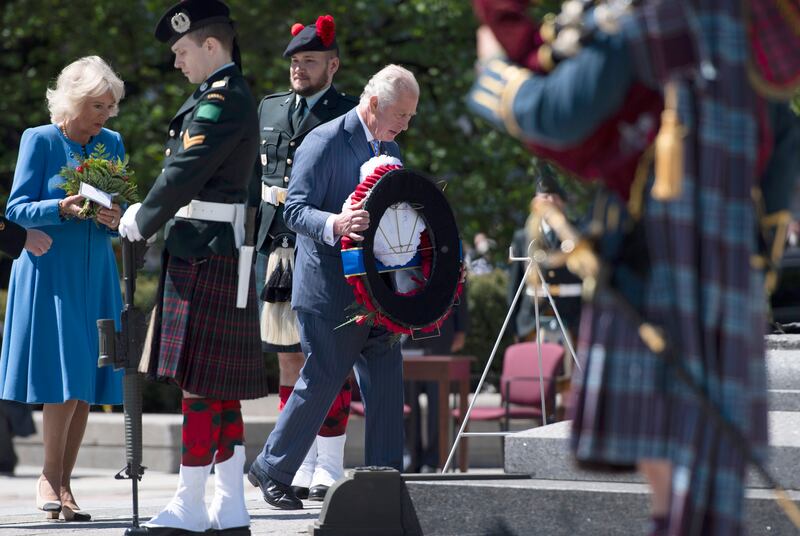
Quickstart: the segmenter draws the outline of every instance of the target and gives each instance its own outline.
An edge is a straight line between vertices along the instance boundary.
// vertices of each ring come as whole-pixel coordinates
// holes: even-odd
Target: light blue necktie
[[[372,139],[369,143],[372,150],[374,156],[378,156],[380,153],[380,141],[376,139]]]

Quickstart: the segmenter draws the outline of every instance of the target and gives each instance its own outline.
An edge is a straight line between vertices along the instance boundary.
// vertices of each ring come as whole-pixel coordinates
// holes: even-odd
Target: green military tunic
[[[258,135],[255,102],[238,67],[232,64],[213,74],[190,96],[170,122],[163,169],[144,201],[136,217],[137,224],[143,236],[151,236],[166,222],[166,247],[170,255],[186,259],[217,255],[231,257],[237,254],[232,224],[174,217],[176,211],[194,199],[220,203],[245,203],[253,161],[256,157]]]
[[[137,212],[136,221],[143,236],[151,236],[166,222],[166,250],[159,288],[159,295],[151,326],[147,368],[152,376],[172,381],[185,391],[202,396],[226,400],[258,398],[267,395],[267,378],[260,347],[257,301],[252,272],[246,307],[237,308],[238,256],[232,223],[175,217],[176,211],[193,200],[228,204],[245,203],[252,165],[257,153],[258,134],[255,102],[238,68],[232,64],[211,75],[189,98],[170,122],[163,170]]]
[[[250,198],[252,206],[259,206],[257,227],[258,231],[256,245],[259,252],[267,254],[273,239],[281,234],[294,234],[285,225],[283,218],[283,205],[277,206],[261,200],[261,185],[287,188],[291,175],[291,169],[296,149],[308,133],[317,126],[345,114],[357,104],[358,99],[338,92],[332,85],[319,99],[306,115],[293,135],[290,120],[290,111],[296,98],[294,91],[277,93],[266,97],[261,101],[258,110],[260,142],[255,174],[250,186]]]

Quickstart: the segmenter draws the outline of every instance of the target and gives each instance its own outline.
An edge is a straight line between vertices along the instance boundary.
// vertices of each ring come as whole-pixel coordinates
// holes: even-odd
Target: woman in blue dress
[[[60,73],[55,88],[46,91],[52,124],[27,129],[22,136],[14,179],[6,210],[7,219],[27,228],[38,228],[53,238],[50,250],[39,258],[26,251],[13,264],[9,287],[0,366],[0,398],[31,404],[43,404],[44,467],[36,491],[37,506],[54,519],[62,515],[65,520],[89,520],[91,516],[79,510],[70,488],[70,478],[85,430],[90,404],[121,404],[121,375],[107,368],[97,369],[98,349],[96,319],[113,318],[119,323],[121,296],[118,272],[111,242],[120,220],[120,206],[100,210],[95,220],[82,219],[78,214],[85,200],[80,195],[66,196],[60,171],[64,165],[77,166],[76,156],[89,156],[100,143],[112,157],[124,157],[124,148],[120,134],[102,127],[109,118],[116,115],[124,90],[123,83],[100,57],[92,56],[72,62]]]

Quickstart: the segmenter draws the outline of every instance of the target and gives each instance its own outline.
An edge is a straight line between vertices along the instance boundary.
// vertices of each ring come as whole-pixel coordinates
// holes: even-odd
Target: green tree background
[[[343,64],[334,82],[339,90],[358,96],[369,77],[387,63],[399,63],[414,71],[422,88],[418,111],[410,129],[399,138],[406,166],[447,182],[446,193],[455,212],[465,245],[470,245],[474,234],[482,230],[496,241],[495,261],[502,269],[514,229],[524,224],[534,187],[531,177],[537,161],[517,142],[469,115],[463,99],[474,79],[476,22],[470,2],[463,0],[312,0],[301,2],[254,0],[227,0],[238,26],[245,75],[256,98],[288,89],[288,60],[282,57],[293,23],[312,24],[319,15],[329,13],[335,17]],[[109,120],[108,127],[120,132],[144,195],[160,171],[169,119],[194,88],[173,66],[173,58],[167,46],[154,40],[153,28],[170,1],[156,0],[70,0],[7,0],[1,4],[0,107],[0,209],[4,207],[12,181],[19,141],[24,129],[50,122],[44,94],[64,66],[79,57],[96,54],[106,59],[125,81],[126,93],[118,117]],[[468,305],[477,321],[464,352],[486,359],[505,314],[505,280],[501,272],[476,283]],[[142,280],[136,301],[145,306],[151,299],[156,285]],[[547,0],[538,9],[557,7],[557,0]]]
[[[417,75],[422,91],[417,117],[400,139],[406,165],[448,182],[446,192],[455,209],[465,243],[478,231],[485,231],[500,244],[508,244],[514,228],[523,223],[533,188],[530,177],[536,162],[520,144],[476,121],[467,111],[463,99],[473,80],[475,55],[474,34],[477,24],[469,1],[453,0],[306,1],[302,2],[229,0],[232,12],[238,23],[245,74],[256,97],[288,89],[288,61],[281,55],[291,36],[289,29],[294,22],[311,23],[321,14],[329,13],[335,16],[343,63],[335,83],[339,89],[357,96],[370,75],[389,62],[404,64]],[[108,60],[126,83],[126,98],[122,101],[119,115],[107,124],[121,133],[144,193],[160,170],[168,120],[194,88],[174,69],[168,47],[154,40],[151,32],[168,2],[152,0],[113,2],[106,0],[12,0],[3,3],[0,68],[0,201],[3,205],[12,181],[19,140],[25,128],[49,122],[44,93],[64,65],[82,56],[96,54]]]
[[[335,17],[343,62],[335,84],[342,91],[358,96],[367,78],[388,62],[404,64],[416,74],[422,88],[417,117],[400,139],[406,165],[447,182],[446,193],[456,213],[465,245],[481,230],[497,241],[496,262],[502,268],[513,231],[524,223],[534,186],[531,178],[537,163],[518,142],[491,129],[468,113],[463,99],[474,78],[476,21],[469,0],[309,0],[305,1],[227,0],[238,23],[245,75],[256,97],[288,89],[288,61],[282,57],[293,22],[313,23],[318,15],[329,13]],[[0,4],[0,96],[0,209],[4,206],[11,185],[19,141],[24,129],[49,122],[44,92],[65,65],[82,56],[97,54],[108,60],[126,83],[127,96],[121,103],[120,114],[107,125],[121,133],[144,194],[160,171],[168,120],[194,88],[172,66],[173,58],[167,47],[153,39],[152,32],[159,16],[173,2],[161,0],[6,0]],[[469,302],[474,321],[466,352],[486,359],[504,316],[505,277],[498,272],[474,283]],[[589,187],[561,180],[574,201],[587,198]],[[557,8],[558,0],[544,0],[535,7],[540,12]],[[793,103],[800,113],[800,94]]]
[[[293,22],[312,23],[320,13],[335,16],[343,63],[335,83],[340,90],[357,95],[370,75],[389,62],[401,63],[416,72],[422,91],[417,115],[410,130],[400,137],[406,165],[447,182],[446,194],[455,210],[465,244],[480,230],[498,242],[497,261],[502,263],[514,229],[523,224],[534,187],[531,177],[537,161],[517,142],[469,115],[464,104],[465,95],[474,78],[476,20],[470,2],[463,0],[310,0],[303,2],[252,0],[228,0],[238,24],[245,74],[256,97],[288,88],[288,61],[282,57]],[[168,121],[193,88],[173,66],[168,47],[156,41],[151,33],[160,15],[171,2],[160,0],[71,0],[7,0],[0,6],[0,44],[0,208],[4,207],[13,176],[19,140],[24,129],[49,122],[44,92],[66,64],[84,55],[97,54],[108,60],[125,81],[127,95],[121,104],[120,115],[109,122],[108,127],[121,132],[144,194],[160,170]],[[588,188],[570,181],[562,181],[574,200],[585,200]],[[537,11],[555,10],[558,0],[546,0],[537,4]],[[794,104],[800,110],[800,96]]]

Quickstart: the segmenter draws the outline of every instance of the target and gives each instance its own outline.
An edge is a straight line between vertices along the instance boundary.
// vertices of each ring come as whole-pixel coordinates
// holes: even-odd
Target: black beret
[[[179,39],[185,35],[202,27],[217,23],[224,23],[233,24],[229,16],[230,11],[227,5],[217,0],[184,0],[169,8],[160,19],[155,30],[155,36],[159,41],[167,43],[171,46]]]
[[[546,164],[540,164],[537,169],[536,188],[536,194],[552,194],[559,195],[562,199],[566,199],[565,193],[555,178],[555,174],[550,166]]]
[[[289,57],[299,52],[312,51],[326,51],[339,49],[335,37],[335,22],[331,15],[319,16],[315,24],[307,26],[297,23],[292,26],[291,32],[294,37],[290,42],[283,54],[284,57]]]

